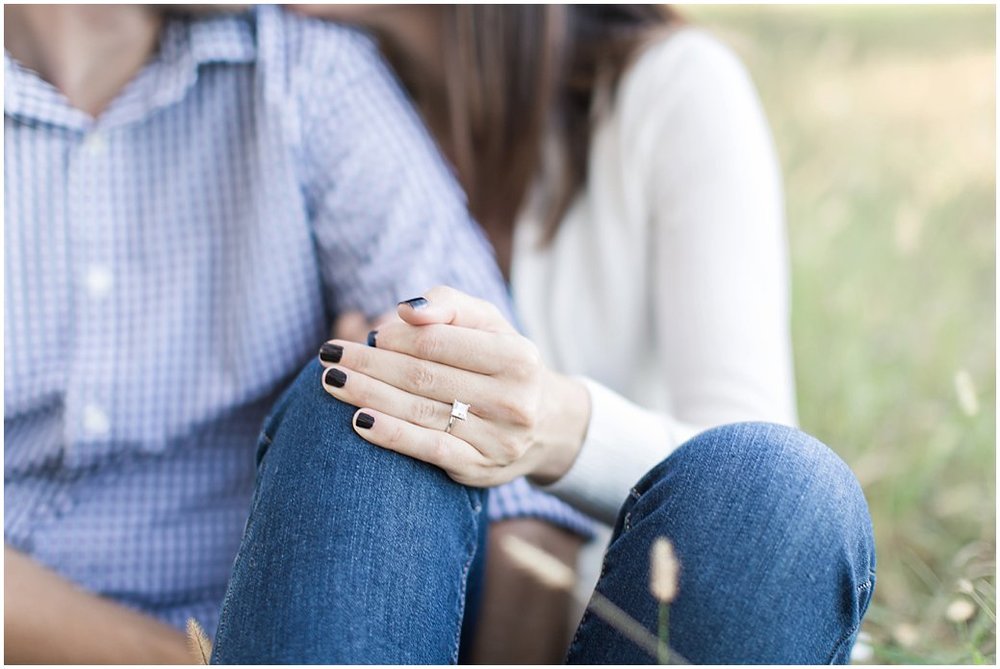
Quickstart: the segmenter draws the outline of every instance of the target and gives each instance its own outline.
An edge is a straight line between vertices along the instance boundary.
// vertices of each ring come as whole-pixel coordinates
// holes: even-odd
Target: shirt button
[[[109,292],[112,282],[112,275],[110,271],[106,266],[100,265],[96,265],[89,268],[84,275],[84,284],[91,297],[98,298],[103,297]]]
[[[85,405],[83,412],[83,424],[84,430],[88,436],[95,437],[103,437],[108,435],[110,431],[110,423],[107,415],[101,407],[94,405]]]
[[[84,148],[89,155],[95,157],[102,155],[106,150],[106,141],[101,133],[97,131],[94,131],[87,136],[84,141]]]

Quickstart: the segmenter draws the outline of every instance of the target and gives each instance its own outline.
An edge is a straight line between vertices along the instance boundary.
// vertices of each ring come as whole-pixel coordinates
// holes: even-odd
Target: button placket
[[[74,348],[67,381],[67,411],[66,460],[68,464],[85,464],[105,451],[114,428],[112,411],[115,389],[110,373],[115,367],[114,357],[119,345],[117,327],[114,272],[115,214],[111,189],[113,185],[109,155],[109,138],[103,130],[95,129],[83,137],[70,156],[68,188],[68,224],[73,263]]]
[[[94,130],[85,137],[83,144],[83,150],[92,158],[98,158],[106,153],[107,147],[103,132],[99,130]]]

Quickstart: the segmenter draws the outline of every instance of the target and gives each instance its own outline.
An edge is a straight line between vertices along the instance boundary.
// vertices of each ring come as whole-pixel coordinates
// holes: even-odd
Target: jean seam
[[[581,633],[583,629],[587,624],[592,616],[589,606],[585,610],[580,622],[577,627],[576,631],[568,648],[566,656],[567,661],[574,651],[578,647]]]
[[[460,591],[460,601],[458,613],[458,621],[464,620],[468,587],[468,579],[478,548],[478,542],[473,540],[468,556],[463,568]],[[453,644],[451,656],[451,664],[458,664],[461,647],[462,625],[459,623]],[[481,515],[482,506],[473,502],[473,494],[468,494],[469,500],[473,505],[473,509],[478,518],[478,522],[485,522]],[[478,525],[473,533],[473,537],[478,534]]]
[[[839,651],[848,640],[855,636],[860,628],[863,621],[863,610],[857,623],[851,627],[849,631],[840,637],[834,646],[825,663],[826,664],[831,664]],[[855,589],[859,593],[872,587],[872,579],[870,578]],[[869,572],[871,576],[874,572]]]
[[[567,653],[567,660],[573,651],[579,644],[579,639],[582,631],[585,626],[593,616],[588,601],[588,606],[586,607],[569,646]],[[602,561],[600,573],[598,579],[598,583],[604,578],[607,572],[607,567],[608,553],[611,551],[609,546]],[[597,591],[595,584],[595,594]]]

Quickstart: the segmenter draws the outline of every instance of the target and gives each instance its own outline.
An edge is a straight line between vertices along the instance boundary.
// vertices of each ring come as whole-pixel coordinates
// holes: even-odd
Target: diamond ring
[[[452,406],[451,412],[448,424],[444,431],[449,434],[452,430],[456,420],[467,420],[469,407],[471,406],[454,399]]]

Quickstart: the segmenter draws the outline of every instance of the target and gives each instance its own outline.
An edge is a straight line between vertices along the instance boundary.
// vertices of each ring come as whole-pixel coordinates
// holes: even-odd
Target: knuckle
[[[500,404],[500,409],[507,423],[519,428],[531,428],[534,424],[534,412],[529,408],[525,402],[519,399],[507,398]]]
[[[519,381],[532,381],[540,377],[542,366],[541,356],[536,346],[522,337],[518,340],[517,344],[510,346],[506,361],[505,370],[509,377]]]
[[[509,465],[519,460],[524,454],[526,450],[523,440],[513,436],[509,436],[500,441],[502,465]]]
[[[444,298],[450,297],[456,290],[447,285],[440,284],[433,287],[424,294],[427,299],[430,300],[438,301]]]
[[[534,360],[528,359],[524,356],[517,356],[508,366],[508,374],[516,380],[526,382],[532,380],[537,374],[538,363]]]
[[[482,301],[484,305],[484,310],[487,316],[492,320],[504,320],[502,313],[495,303],[491,303],[493,302]]]
[[[494,411],[495,416],[506,423],[511,423],[514,414],[516,410],[514,406],[516,402],[508,395],[500,399],[496,404]]]
[[[354,369],[360,371],[368,371],[371,367],[371,353],[367,347],[357,346],[350,346],[347,350],[351,351],[349,355],[351,364]]]
[[[438,418],[439,413],[436,405],[430,401],[419,400],[414,403],[411,414],[411,422],[426,426],[432,426]]]
[[[346,384],[338,391],[342,393],[342,397],[351,404],[357,406],[370,406],[373,399],[371,389],[365,378],[360,374],[354,374],[348,373],[348,379]]]
[[[456,470],[447,472],[450,478],[461,485],[472,487],[481,487],[479,484],[475,475],[462,470]]]
[[[433,330],[428,328],[421,331],[416,337],[414,341],[414,351],[419,358],[428,359],[435,359],[441,348],[441,343],[440,338]]]
[[[386,439],[387,439],[387,444],[391,446],[398,446],[404,443],[404,439],[405,439],[403,426],[399,424],[395,424],[388,432]]]
[[[525,357],[524,363],[530,367],[534,373],[540,370],[543,365],[541,354],[537,346],[527,340],[523,340],[526,344],[522,350]]]
[[[433,385],[435,380],[433,372],[425,364],[413,364],[407,372],[406,377],[409,384],[412,389],[417,392],[422,392],[430,389]]]
[[[471,466],[455,471],[453,477],[458,482],[471,487],[489,487],[492,483],[492,478],[487,468],[480,466]]]
[[[431,462],[440,464],[445,462],[448,449],[447,442],[443,434],[440,436],[435,436],[430,443],[429,451],[429,455]]]

